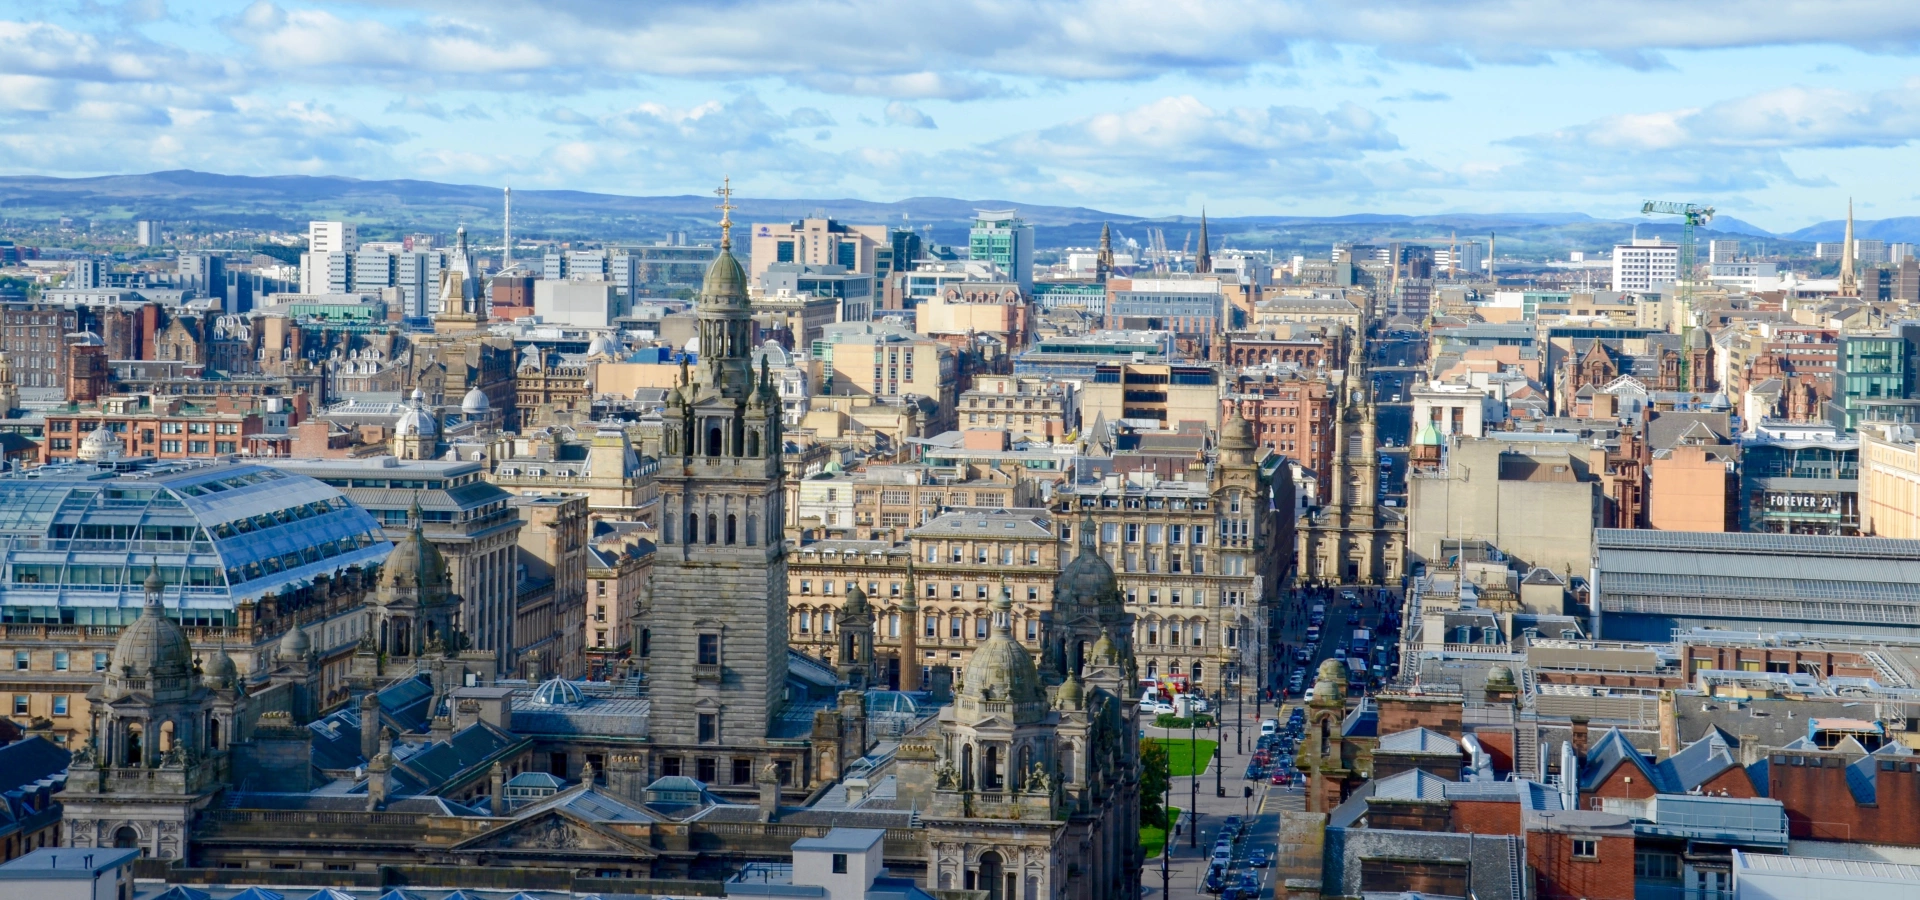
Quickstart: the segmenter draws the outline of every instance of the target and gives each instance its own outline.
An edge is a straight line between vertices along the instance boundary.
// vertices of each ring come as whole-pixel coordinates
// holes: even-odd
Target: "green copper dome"
[[[1103,602],[1120,603],[1120,595],[1112,565],[1099,553],[1094,538],[1097,525],[1090,516],[1085,516],[1079,525],[1078,552],[1061,571],[1056,584],[1056,602],[1079,603],[1091,606]]]
[[[864,591],[857,586],[852,586],[847,589],[842,613],[843,617],[863,616],[868,612],[869,606],[867,597]]]
[[[728,248],[723,248],[706,272],[698,304],[703,307],[744,307],[748,306],[747,277],[741,265]]]
[[[1422,427],[1416,435],[1413,443],[1417,446],[1440,446],[1444,444],[1444,438],[1434,422],[1428,421]]]
[[[987,642],[975,650],[965,671],[958,703],[961,712],[977,719],[1010,711],[1013,724],[1029,724],[1045,718],[1049,704],[1039,673],[1030,653],[1012,638],[1011,621],[1012,601],[1004,594],[992,603],[995,623],[994,632]]]

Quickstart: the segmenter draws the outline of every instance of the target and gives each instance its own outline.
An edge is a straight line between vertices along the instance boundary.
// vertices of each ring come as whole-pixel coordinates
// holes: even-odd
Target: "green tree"
[[[1142,738],[1139,743],[1141,808],[1141,820],[1143,824],[1155,825],[1163,829],[1171,828],[1161,801],[1167,790],[1170,778],[1170,759],[1167,749],[1155,740]]]

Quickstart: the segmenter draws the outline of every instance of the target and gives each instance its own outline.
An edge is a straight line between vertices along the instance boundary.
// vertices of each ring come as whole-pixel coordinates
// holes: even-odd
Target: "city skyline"
[[[1920,182],[1897,163],[1920,131],[1920,12],[1877,3],[1781,8],[1763,17],[1728,4],[1615,6],[1601,16],[1563,4],[1320,7],[1303,4],[945,6],[931,10],[845,4],[650,5],[642,18],[622,6],[575,2],[529,15],[507,4],[369,6],[255,2],[182,5],[136,0],[120,5],[0,8],[0,36],[29,50],[0,63],[0,167],[17,174],[74,176],[191,168],[240,174],[315,174],[491,183],[649,195],[703,192],[721,167],[750,195],[768,197],[1004,196],[1157,215],[1206,207],[1220,215],[1564,211],[1628,218],[1643,197],[1695,199],[1777,232],[1833,218],[1848,193],[1866,220],[1912,210]]]

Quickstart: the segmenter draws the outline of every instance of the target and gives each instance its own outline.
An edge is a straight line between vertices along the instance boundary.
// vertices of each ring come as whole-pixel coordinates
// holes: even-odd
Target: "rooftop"
[[[0,476],[0,543],[12,576],[0,591],[0,602],[9,607],[140,607],[145,571],[157,565],[166,584],[165,604],[177,608],[231,610],[241,601],[275,594],[349,567],[377,565],[392,550],[372,517],[334,488],[313,479],[256,464],[221,462],[162,464],[118,472],[83,464],[56,465]]]
[[[90,879],[96,875],[131,861],[141,855],[138,849],[41,848],[0,866],[0,880]]]

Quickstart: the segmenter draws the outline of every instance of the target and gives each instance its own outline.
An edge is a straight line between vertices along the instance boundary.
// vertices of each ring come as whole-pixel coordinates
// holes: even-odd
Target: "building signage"
[[[1797,514],[1836,515],[1840,512],[1839,495],[1828,493],[1790,492],[1768,492],[1766,496],[1766,503],[1770,513]]]

